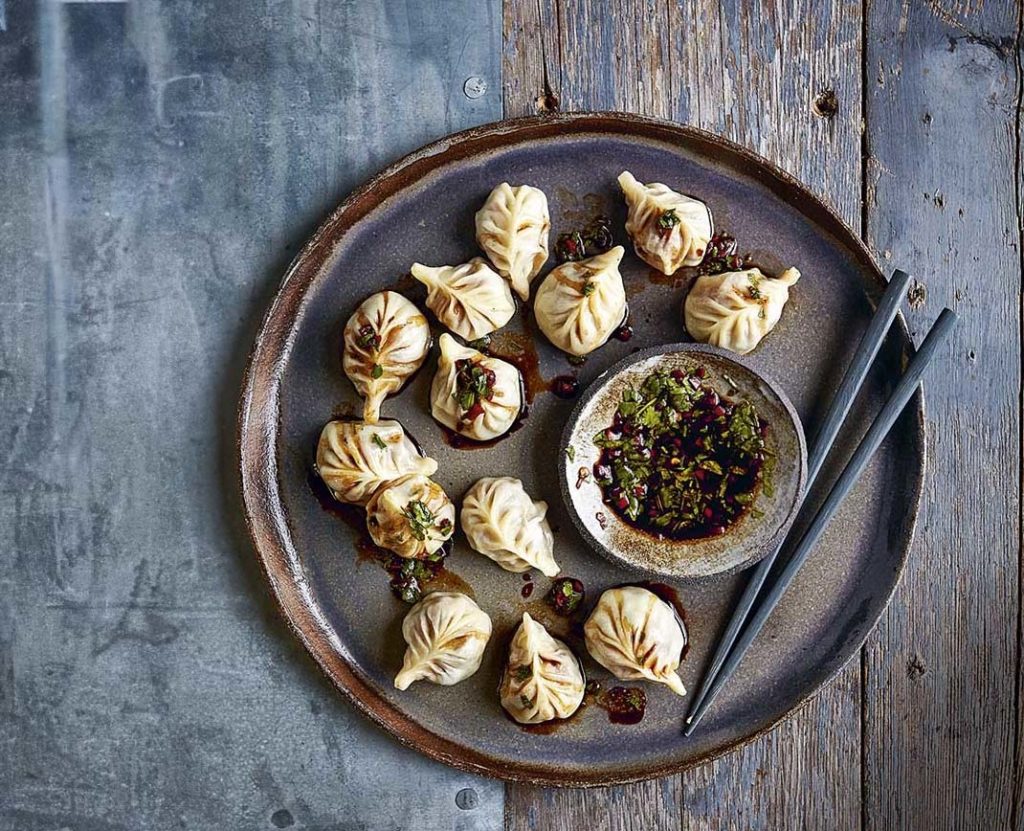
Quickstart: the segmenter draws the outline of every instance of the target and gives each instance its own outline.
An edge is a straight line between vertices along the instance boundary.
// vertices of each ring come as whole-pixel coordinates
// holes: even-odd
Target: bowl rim
[[[802,422],[793,404],[781,386],[770,376],[753,367],[740,356],[727,350],[704,343],[678,342],[650,347],[631,353],[596,377],[580,396],[563,427],[559,442],[559,487],[563,502],[574,526],[591,549],[618,566],[644,576],[688,582],[738,573],[758,563],[783,543],[802,507],[807,490],[808,466],[807,442]],[[569,481],[565,460],[568,448],[585,408],[617,378],[638,364],[653,358],[681,355],[707,355],[735,365],[762,382],[781,405],[796,437],[799,451],[797,462],[797,486],[780,524],[762,545],[752,548],[751,553],[739,562],[718,570],[687,574],[636,563],[595,537],[583,521],[573,496],[574,487]],[[665,545],[683,545],[687,543],[667,541]],[[728,541],[728,533],[721,538]]]

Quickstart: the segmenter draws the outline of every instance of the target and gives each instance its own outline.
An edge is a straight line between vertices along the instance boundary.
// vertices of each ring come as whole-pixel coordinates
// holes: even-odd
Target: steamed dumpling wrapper
[[[512,639],[508,658],[499,689],[501,705],[520,724],[532,724],[567,718],[578,709],[583,700],[585,689],[585,680],[578,660],[566,644],[552,637],[543,626],[524,613],[521,624]]]
[[[534,311],[538,326],[554,346],[571,355],[584,356],[601,346],[624,321],[627,313],[627,303],[622,278],[618,267],[624,254],[623,246],[616,246],[606,252],[580,261],[566,263],[552,270],[541,283],[534,300]]]
[[[647,680],[663,683],[679,695],[686,695],[685,687],[676,672],[687,637],[672,607],[653,593],[640,587],[624,587],[605,590],[584,626],[585,642],[590,655],[617,678],[623,680]]]
[[[511,477],[481,478],[470,489],[464,498],[460,517],[461,525],[471,547],[498,563],[506,572],[521,573],[535,567],[548,577],[556,577],[560,569],[553,556],[554,541],[551,529],[546,519],[547,503],[532,500],[525,490],[521,481]]]
[[[424,475],[411,474],[378,488],[367,504],[367,528],[374,543],[407,559],[425,559],[438,552],[454,532],[455,507],[441,486]]]
[[[684,303],[684,320],[687,331],[697,340],[741,354],[746,354],[753,350],[778,322],[789,296],[789,288],[799,280],[800,272],[794,268],[787,269],[777,278],[766,277],[757,267],[743,270],[702,276],[696,280]]]
[[[669,276],[683,266],[693,266],[701,264],[714,231],[710,211],[705,203],[675,191],[661,183],[642,184],[627,170],[618,177],[628,208],[626,230],[632,241],[637,255],[650,265]]]
[[[359,306],[349,319],[344,330],[343,369],[364,400],[364,419],[371,424],[379,419],[381,406],[385,398],[401,389],[406,380],[422,365],[430,348],[431,336],[428,322],[419,309],[399,293],[391,291],[383,291],[372,295]]]
[[[508,362],[488,356],[472,348],[462,346],[447,333],[439,338],[440,356],[431,389],[431,413],[439,423],[460,434],[475,441],[488,441],[506,433],[516,421],[523,407],[521,376],[517,368]]]
[[[316,470],[335,498],[342,502],[364,506],[376,490],[383,484],[413,473],[430,476],[437,470],[437,464],[433,459],[423,456],[407,435],[399,422],[391,420],[380,421],[374,424],[358,421],[336,421],[329,421],[322,430],[316,452]]]
[[[507,324],[515,313],[516,307],[508,282],[497,273],[481,258],[474,258],[463,265],[431,267],[416,263],[411,267],[411,275],[428,288],[427,305],[443,325],[466,340],[474,340],[489,335]]]
[[[525,301],[529,298],[530,282],[539,272],[548,258],[550,219],[547,200],[542,190],[526,185],[514,187],[502,182],[490,194],[475,218],[477,242],[500,274],[507,279],[520,298]]]
[[[402,632],[407,645],[402,669],[395,678],[394,686],[403,691],[418,679],[441,685],[452,685],[473,675],[479,669],[484,651],[492,632],[492,624],[488,615],[468,596],[453,592],[433,592],[428,594],[409,611],[403,621]]]

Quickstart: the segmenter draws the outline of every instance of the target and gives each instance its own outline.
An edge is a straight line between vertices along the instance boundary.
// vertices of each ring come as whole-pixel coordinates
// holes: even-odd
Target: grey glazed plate
[[[802,424],[787,396],[778,384],[747,366],[740,358],[715,347],[701,344],[670,344],[639,351],[616,364],[591,383],[568,419],[560,447],[560,488],[566,508],[583,539],[593,548],[621,566],[652,576],[683,579],[700,578],[741,570],[756,563],[777,547],[794,520],[807,477],[807,453]],[[724,535],[684,541],[660,540],[624,521],[604,503],[602,491],[590,474],[601,455],[592,438],[610,425],[627,387],[638,388],[654,370],[692,372],[700,368],[708,372],[704,383],[726,398],[749,401],[770,427],[766,436],[767,450],[775,460],[771,494],[760,492],[757,499],[758,517],[747,511]]]
[[[310,240],[291,267],[267,315],[250,357],[239,413],[241,482],[251,536],[284,617],[329,677],[363,712],[402,741],[437,759],[475,773],[552,785],[600,785],[660,776],[706,761],[759,736],[810,697],[855,654],[892,595],[905,561],[919,501],[924,463],[923,404],[919,392],[869,467],[697,735],[682,736],[683,702],[666,689],[649,688],[647,715],[639,725],[613,725],[596,705],[548,735],[523,730],[504,717],[495,694],[508,637],[526,609],[579,646],[542,603],[550,581],[538,575],[532,597],[522,597],[523,580],[469,550],[460,537],[449,560],[450,570],[493,618],[495,633],[479,673],[454,688],[418,684],[402,693],[392,687],[404,648],[399,627],[406,607],[389,593],[386,573],[362,556],[362,536],[346,517],[321,507],[310,478],[317,433],[334,412],[355,410],[358,400],[340,368],[339,334],[352,309],[368,294],[389,286],[423,300],[405,276],[412,262],[459,263],[476,254],[472,216],[496,182],[539,184],[549,196],[554,235],[581,225],[598,210],[610,215],[621,243],[624,212],[614,179],[626,167],[642,180],[661,180],[707,200],[719,229],[729,231],[769,269],[795,265],[803,272],[780,323],[746,362],[781,383],[811,435],[885,283],[859,238],[798,182],[746,150],[700,131],[622,114],[583,114],[529,119],[490,125],[445,138],[396,163],[346,199]],[[495,349],[511,357],[518,350],[535,396],[520,430],[493,446],[470,450],[450,447],[428,414],[427,396],[436,355],[400,396],[384,404],[384,416],[399,418],[440,465],[436,478],[456,500],[480,476],[517,475],[534,498],[547,500],[562,572],[585,581],[590,598],[631,576],[594,553],[577,533],[559,497],[556,459],[561,430],[574,404],[540,391],[541,381],[574,372],[583,387],[631,351],[682,339],[680,306],[688,284],[655,276],[630,253],[622,264],[635,334],[629,343],[611,341],[576,370],[554,349],[532,337],[529,314],[520,314]],[[742,584],[741,575],[710,578],[676,586],[688,616],[692,648],[679,670],[687,687],[695,685]],[[910,343],[901,320],[882,351],[818,485],[831,481],[890,386]],[[589,676],[606,684],[608,675],[584,655]]]

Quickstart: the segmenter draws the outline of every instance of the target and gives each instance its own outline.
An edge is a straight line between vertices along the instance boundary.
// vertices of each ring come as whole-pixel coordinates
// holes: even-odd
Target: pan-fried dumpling
[[[460,517],[461,525],[471,547],[496,562],[507,571],[519,574],[535,567],[548,577],[555,577],[561,571],[553,556],[553,534],[546,519],[547,503],[530,499],[519,479],[509,477],[481,478],[470,489],[463,501]]]
[[[585,642],[590,655],[620,680],[648,680],[663,683],[679,695],[686,695],[685,687],[676,672],[687,640],[686,634],[673,608],[653,593],[640,587],[624,587],[605,590],[584,626]]]
[[[534,308],[537,324],[553,345],[570,355],[584,356],[605,343],[626,318],[627,304],[622,278],[618,268],[624,253],[623,246],[616,246],[606,252],[582,261],[565,263],[551,271],[542,282],[535,297]]]
[[[440,358],[431,389],[431,405],[433,417],[446,427],[474,441],[487,441],[502,435],[511,428],[522,408],[522,381],[518,369],[512,364],[486,355],[474,349],[462,346],[447,333],[439,338]]]
[[[374,544],[390,550],[402,557],[412,559],[424,559],[438,551],[452,535],[454,529],[455,507],[441,486],[422,474],[410,474],[387,484],[376,491],[367,504],[367,527]]]
[[[508,282],[493,270],[484,259],[477,257],[462,265],[431,267],[416,263],[411,267],[411,275],[428,288],[427,304],[444,326],[467,340],[474,340],[490,334],[504,326],[514,315],[516,307]]]
[[[683,266],[693,266],[701,264],[714,231],[710,210],[705,203],[679,193],[660,183],[642,184],[627,170],[618,177],[628,208],[626,229],[640,258],[666,275],[671,275]]]
[[[346,503],[365,505],[375,491],[383,484],[413,473],[430,476],[437,470],[437,464],[433,459],[423,456],[397,421],[385,420],[373,424],[357,421],[335,421],[327,422],[322,430],[316,452],[316,470],[336,499]]]
[[[548,245],[550,222],[547,199],[542,190],[526,185],[513,187],[503,182],[493,190],[475,217],[477,241],[498,272],[509,281],[520,298],[525,301],[529,298],[530,282],[539,272],[548,258]]]
[[[473,675],[480,666],[484,650],[492,632],[492,624],[488,615],[470,598],[464,594],[451,592],[433,592],[428,594],[407,613],[402,626],[403,637],[407,644],[402,670],[396,676],[394,684],[397,689],[405,690],[415,681],[424,680],[441,685],[453,685]]]
[[[364,419],[371,424],[379,419],[381,404],[387,396],[399,390],[407,379],[422,365],[430,348],[431,336],[426,318],[413,304],[400,294],[388,290],[370,295],[349,318],[344,331],[343,369],[364,400]]]
[[[766,277],[757,267],[743,270],[702,276],[696,280],[684,304],[685,326],[690,335],[697,340],[741,354],[746,354],[753,350],[778,322],[789,295],[789,288],[799,280],[800,272],[794,268],[787,269],[777,278]]]
[[[521,624],[512,639],[508,658],[499,689],[501,704],[513,719],[522,724],[532,724],[570,717],[579,707],[584,698],[585,682],[579,661],[566,644],[552,637],[543,626],[524,613]]]

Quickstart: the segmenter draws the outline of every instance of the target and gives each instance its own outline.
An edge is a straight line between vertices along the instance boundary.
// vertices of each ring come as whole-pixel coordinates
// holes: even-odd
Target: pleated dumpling
[[[488,615],[468,596],[453,592],[433,592],[428,594],[409,611],[403,621],[402,632],[407,645],[402,668],[395,678],[394,685],[398,690],[405,690],[415,681],[422,680],[441,685],[452,685],[473,675],[479,669],[484,651],[492,632],[492,624]]]
[[[647,680],[663,683],[679,695],[686,695],[686,690],[677,672],[687,637],[674,609],[652,592],[640,587],[631,586],[611,589],[604,592],[584,625],[585,642],[590,655],[617,678],[623,680]]]
[[[443,325],[466,340],[474,340],[490,334],[504,326],[515,314],[516,307],[508,282],[498,274],[481,258],[474,258],[463,265],[431,267],[416,263],[411,267],[411,275],[428,288],[427,305]]]
[[[618,178],[628,209],[626,230],[633,242],[636,253],[643,260],[666,275],[671,275],[683,266],[693,266],[701,264],[714,231],[710,210],[706,204],[696,199],[679,193],[660,183],[642,184],[629,171],[624,171]]]
[[[425,559],[438,551],[447,541],[454,531],[455,507],[441,486],[424,475],[411,473],[379,488],[367,503],[367,527],[374,544],[409,559]]]
[[[409,377],[422,365],[430,348],[431,338],[428,322],[418,308],[400,294],[392,291],[374,293],[360,305],[349,319],[344,329],[343,366],[345,372],[364,400],[364,420],[373,423],[379,419],[381,405],[387,396],[398,391]]]
[[[800,272],[794,268],[787,269],[776,278],[767,277],[757,267],[744,270],[701,276],[695,282],[684,303],[684,320],[687,331],[697,340],[741,354],[746,354],[753,350],[778,322],[789,296],[789,288],[799,280]]]
[[[583,700],[585,689],[585,680],[578,660],[566,644],[552,637],[543,626],[524,613],[521,624],[512,639],[508,658],[499,689],[501,704],[513,719],[522,724],[532,724],[569,717],[578,709]]]
[[[627,312],[627,303],[622,278],[618,267],[624,254],[624,247],[616,246],[606,252],[582,261],[565,263],[551,271],[539,286],[534,303],[534,311],[538,326],[554,346],[571,355],[584,356],[605,343],[614,331],[624,322]]]
[[[526,185],[514,187],[504,182],[493,189],[475,218],[477,242],[500,274],[511,282],[512,287],[524,302],[529,298],[530,282],[539,272],[548,258],[550,220],[547,199],[542,190]]]
[[[372,424],[360,421],[335,421],[327,422],[322,430],[316,452],[316,470],[335,498],[342,502],[364,506],[376,490],[383,484],[413,473],[430,476],[437,470],[437,463],[432,459],[424,456],[406,434],[401,424],[392,420],[385,420]]]
[[[447,333],[439,338],[440,358],[431,389],[431,408],[433,417],[446,427],[474,441],[488,441],[506,433],[518,418],[523,405],[522,381],[518,369],[510,363],[486,355],[474,349],[462,346]]]
[[[460,517],[461,525],[471,547],[496,562],[507,571],[519,574],[535,567],[548,577],[556,577],[560,569],[553,556],[553,535],[546,518],[548,505],[542,501],[534,501],[526,492],[521,481],[512,477],[481,478],[470,488],[463,501]]]

